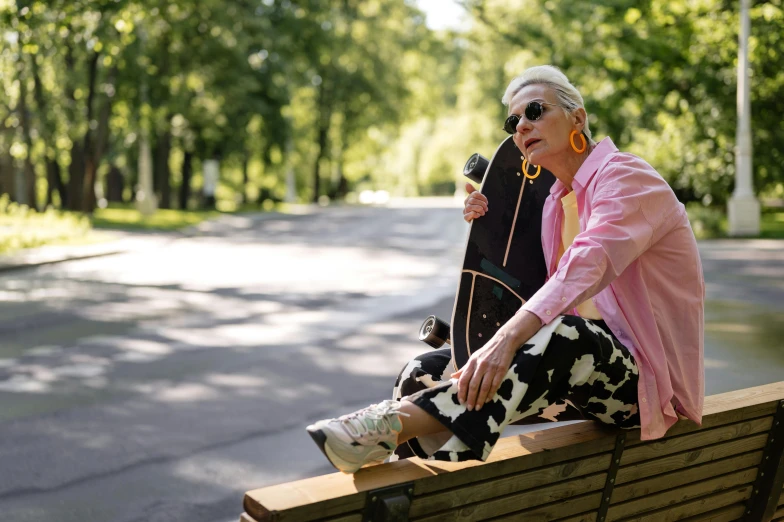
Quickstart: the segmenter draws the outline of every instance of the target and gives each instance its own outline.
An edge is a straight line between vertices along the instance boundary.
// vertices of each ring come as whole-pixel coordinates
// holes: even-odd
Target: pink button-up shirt
[[[577,198],[581,231],[558,263],[557,258],[563,212],[559,199],[568,192],[563,183],[556,181],[544,206],[542,225],[542,242],[549,275],[548,282],[521,308],[536,314],[545,325],[561,314],[574,314],[574,306],[591,298],[609,328],[634,356],[640,372],[638,389],[642,440],[659,438],[679,419],[676,410],[697,423],[701,422],[704,392],[703,351],[703,309],[705,288],[698,248],[685,210],[663,178],[646,162],[631,154],[620,152],[607,137],[597,145],[575,175],[572,186]]]

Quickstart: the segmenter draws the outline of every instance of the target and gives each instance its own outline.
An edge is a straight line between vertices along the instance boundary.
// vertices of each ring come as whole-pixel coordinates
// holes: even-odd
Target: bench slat
[[[572,517],[561,519],[557,522],[596,522],[597,512],[592,512],[590,513],[585,513]]]
[[[784,399],[784,381],[763,385],[710,396],[705,399],[703,411],[703,416],[709,416],[717,413],[754,406],[779,400]]]
[[[325,520],[325,522],[362,522],[363,516],[362,518],[362,513],[353,513],[355,514],[350,514],[338,517]]]
[[[341,473],[335,473],[328,475],[279,485],[263,489],[263,494],[256,498],[252,496],[253,492],[246,493],[244,504],[245,511],[259,522],[295,521],[304,522],[330,516],[336,516],[361,510],[365,506],[366,492],[346,493],[353,489],[353,476]]]
[[[535,488],[572,478],[583,476],[608,470],[611,454],[607,453],[602,455],[518,474],[503,476],[502,478],[485,481],[430,495],[417,496],[414,500],[411,507],[410,516],[414,518],[449,509]]]
[[[702,428],[708,428],[758,417],[775,414],[778,400],[784,399],[784,381],[780,382],[706,397],[704,403]],[[681,420],[668,430],[667,437],[673,436],[701,429],[700,425],[688,420]],[[639,439],[639,431],[629,432],[627,439],[627,447],[647,442]]]
[[[566,517],[570,517],[575,514],[589,510],[597,510],[600,504],[602,492],[571,498],[544,506],[539,507],[531,510],[519,511],[501,518],[494,519],[493,522],[517,522],[521,521],[530,522],[549,521]]]
[[[701,430],[703,430],[753,419],[758,417],[771,416],[776,412],[777,406],[777,400],[772,401],[732,410],[709,414],[704,414],[702,425],[698,425],[692,421],[686,419],[682,419],[667,431],[666,438],[674,437]],[[652,441],[644,441],[640,440],[640,431],[633,431],[628,434],[626,446],[630,448],[637,445],[650,443]],[[711,396],[706,399],[706,406],[710,403]]]
[[[702,514],[706,514],[713,510],[748,500],[752,492],[752,485],[747,485],[742,487],[723,492],[718,494],[702,497],[698,499],[629,518],[624,519],[624,522],[673,522],[684,518]]]
[[[666,474],[656,476],[616,487],[613,492],[611,504],[616,504],[628,500],[646,495],[654,494],[668,489],[704,480],[733,471],[758,466],[762,459],[763,451],[756,451],[695,466],[684,469],[680,469]]]
[[[607,520],[612,521],[665,507],[672,504],[679,503],[706,495],[716,493],[737,486],[750,484],[755,480],[758,471],[755,467],[715,478],[691,484],[685,487],[678,487],[656,494],[614,505],[608,511]]]
[[[414,462],[423,464],[432,472],[428,475],[439,475],[415,484],[415,495],[432,493],[488,479],[611,451],[614,447],[615,435],[600,425],[589,421],[500,439],[486,463],[475,461],[452,463],[440,461],[423,461],[419,459],[408,459]],[[452,473],[450,472],[471,467],[471,473]]]
[[[647,443],[630,448],[624,451],[621,461],[621,466],[664,456],[739,438],[745,436],[769,431],[773,423],[773,417],[769,416],[744,422],[703,430],[689,434]]]
[[[743,504],[735,504],[726,507],[711,511],[707,513],[695,516],[688,519],[688,522],[736,522],[744,513],[747,507]]]
[[[767,434],[761,434],[734,440],[723,444],[698,449],[658,459],[650,460],[625,467],[620,469],[616,478],[617,485],[683,468],[716,460],[726,457],[761,449],[767,441]]]
[[[606,473],[600,473],[567,481],[559,482],[523,492],[483,501],[457,509],[422,518],[411,518],[414,520],[424,522],[433,522],[445,520],[455,521],[466,520],[479,520],[508,514],[524,508],[530,508],[591,492],[597,491],[604,487],[606,480]]]

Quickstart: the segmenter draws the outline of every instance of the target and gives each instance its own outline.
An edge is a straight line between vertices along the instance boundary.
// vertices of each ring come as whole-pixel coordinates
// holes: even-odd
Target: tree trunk
[[[343,200],[348,192],[348,183],[344,175],[344,162],[345,142],[341,144],[336,161],[337,179],[336,185],[333,189],[334,198]]]
[[[166,131],[157,137],[154,153],[153,175],[159,198],[159,208],[167,209],[171,208],[171,174],[169,166],[169,161],[171,149],[171,129],[167,127]]]
[[[93,154],[85,154],[85,168],[84,175],[82,204],[81,211],[85,213],[92,213],[96,206],[95,181],[96,181],[98,165]]]
[[[249,162],[249,154],[246,150],[243,160],[242,172],[243,174],[242,189],[241,198],[241,202],[243,205],[247,203],[247,198],[249,179],[249,174],[248,170]]]
[[[20,53],[19,65],[17,78],[19,83],[19,99],[17,107],[19,111],[22,135],[26,148],[26,152],[23,165],[23,173],[24,197],[20,199],[20,203],[25,204],[34,209],[38,209],[35,168],[32,163],[32,153],[33,145],[31,133],[31,119],[27,104],[27,85],[26,80],[22,75],[22,71],[25,70],[23,60],[23,54]]]
[[[113,106],[114,86],[116,82],[117,68],[115,65],[110,71],[106,80],[107,90],[104,97],[104,102],[101,108],[94,137],[92,154],[89,159],[88,167],[86,173],[84,211],[90,213],[94,211],[96,205],[95,194],[95,184],[97,180],[97,172],[103,157],[109,138],[109,122]]]
[[[171,174],[169,166],[169,161],[171,150],[171,122],[172,114],[167,113],[165,119],[165,125],[162,131],[156,129],[155,144],[153,150],[153,183],[159,202],[159,208],[167,209],[171,208]],[[150,103],[154,113],[160,108],[168,107],[170,98],[169,85],[166,80],[169,76],[170,70],[170,56],[169,49],[171,42],[171,33],[167,31],[161,35],[161,39],[157,63],[158,68],[157,79],[152,84],[150,90]]]
[[[84,146],[85,168],[82,186],[83,194],[80,210],[86,213],[92,213],[96,205],[95,184],[98,170],[106,141],[108,130],[108,120],[111,110],[111,99],[107,97],[96,126],[96,132],[92,131],[95,108],[96,86],[98,71],[98,61],[101,54],[96,52],[91,58],[89,65],[89,87],[87,101],[87,120],[89,125],[84,137]],[[110,77],[114,76],[112,71]]]
[[[71,161],[69,166],[68,201],[68,208],[71,210],[79,211],[82,209],[83,193],[83,185],[85,169],[85,156],[83,146],[78,142],[73,142],[71,152]]]
[[[192,174],[192,166],[193,152],[185,150],[182,168],[182,180],[179,193],[179,201],[180,203],[179,208],[183,210],[187,210],[191,192],[190,186]]]
[[[67,202],[67,196],[65,187],[62,180],[61,169],[59,164],[56,159],[50,158],[46,161],[47,181],[47,193],[46,206],[54,206],[54,191],[58,193],[60,200],[60,208],[66,208]]]
[[[123,196],[125,185],[125,179],[121,171],[113,164],[111,164],[106,179],[106,199],[110,202],[123,202]]]
[[[82,212],[94,198],[94,187],[87,178],[86,173],[87,169],[97,169],[93,153],[94,149],[91,130],[89,126],[82,139],[83,140],[74,140],[71,152],[71,164],[69,168],[70,177],[68,190],[69,196],[69,209]],[[86,102],[88,124],[92,122],[93,116],[93,100],[95,96],[95,88],[99,53],[93,53],[88,66],[88,94]],[[66,55],[66,63],[73,65],[73,60],[70,45]],[[75,105],[77,104],[72,87],[69,91],[69,96]],[[92,199],[88,194],[93,193]],[[94,176],[94,171],[90,174]],[[80,146],[79,141],[83,142]]]
[[[72,142],[72,147],[70,152],[71,160],[68,169],[67,201],[64,202],[64,208],[71,210],[77,210],[81,208],[81,201],[83,172],[83,154],[77,138],[71,134]],[[66,114],[70,121],[76,121],[78,114],[76,109],[77,103],[75,96],[75,89],[71,79],[72,75],[66,75],[65,91],[67,102],[67,107]],[[73,71],[75,66],[75,60],[73,52],[73,46],[71,40],[66,40],[64,61],[67,71]],[[69,23],[68,28],[70,33],[72,28]]]
[[[47,189],[46,206],[54,206],[54,192],[57,191],[59,195],[61,208],[65,208],[67,204],[67,200],[65,188],[62,180],[60,167],[56,159],[56,150],[52,142],[52,126],[48,114],[46,99],[44,95],[43,86],[40,78],[39,67],[36,59],[32,56],[31,63],[31,67],[34,83],[34,97],[37,107],[41,130],[41,135],[45,145],[46,157]]]
[[[319,125],[317,142],[318,152],[314,163],[313,176],[314,191],[312,200],[314,203],[318,201],[320,194],[320,166],[321,160],[325,158],[325,153],[327,146],[327,142],[329,127],[328,129],[328,124],[323,126]]]
[[[317,203],[320,195],[320,162],[325,157],[327,149],[328,134],[330,125],[331,115],[331,108],[326,87],[327,82],[326,73],[322,74],[322,82],[319,86],[319,93],[318,100],[319,111],[317,137],[317,155],[314,163],[313,172],[313,183],[314,189],[312,202]]]
[[[15,172],[13,158],[8,151],[4,153],[0,154],[0,195],[7,193],[12,202],[16,200]]]

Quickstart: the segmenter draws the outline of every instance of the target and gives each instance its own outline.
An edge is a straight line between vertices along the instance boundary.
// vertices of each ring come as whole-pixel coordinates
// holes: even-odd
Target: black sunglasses
[[[535,121],[541,118],[545,110],[544,105],[551,105],[556,106],[558,105],[545,102],[533,101],[529,102],[524,111],[525,117],[530,121]],[[512,113],[505,121],[503,128],[507,133],[512,134],[516,133],[516,128],[519,123],[521,116]]]

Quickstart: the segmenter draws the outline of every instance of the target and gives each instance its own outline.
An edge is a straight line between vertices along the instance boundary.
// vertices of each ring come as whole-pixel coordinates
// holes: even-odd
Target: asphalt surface
[[[302,427],[315,420],[344,413],[388,397],[398,371],[407,360],[427,348],[415,339],[422,320],[432,312],[449,320],[467,227],[453,201],[400,202],[390,208],[354,207],[317,209],[307,215],[230,217],[205,225],[196,235],[169,241],[151,237],[149,246],[126,253],[0,273],[0,521],[190,521],[237,521],[243,492],[249,489],[332,471]],[[706,367],[708,394],[784,380],[784,243],[772,241],[725,241],[700,244],[707,282]]]

